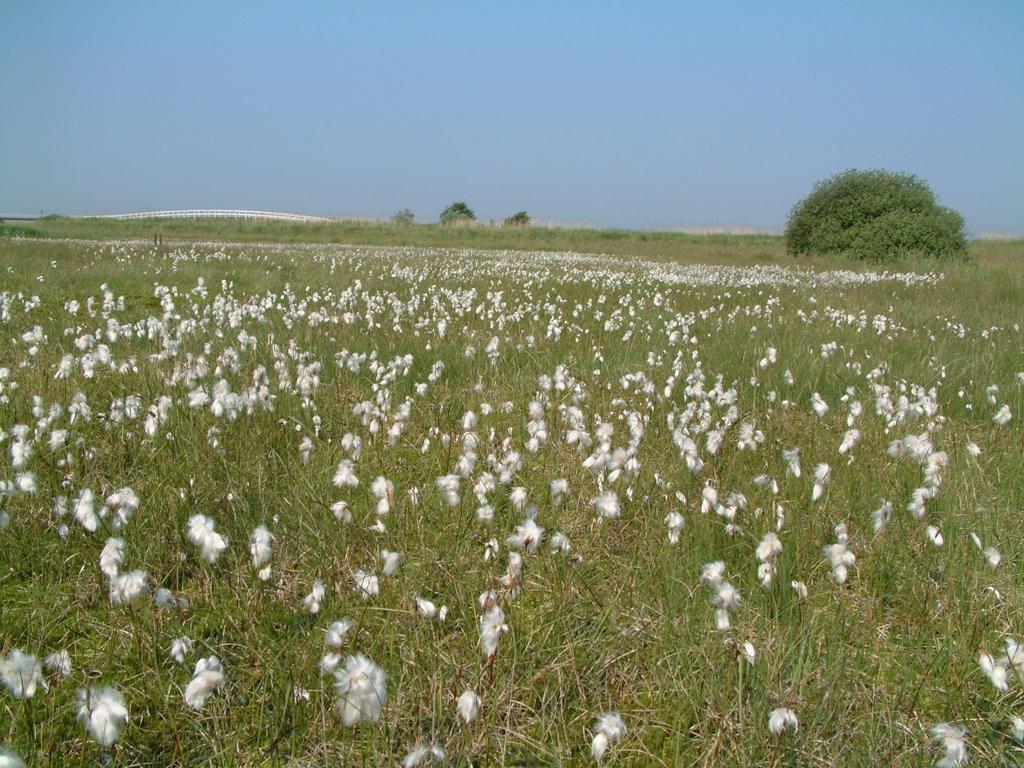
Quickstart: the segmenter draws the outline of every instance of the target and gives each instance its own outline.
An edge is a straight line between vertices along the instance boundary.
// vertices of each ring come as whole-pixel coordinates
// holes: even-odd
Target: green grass
[[[38,425],[31,396],[66,409],[77,391],[86,393],[94,419],[69,425],[64,414],[42,429],[30,463],[39,491],[0,500],[11,525],[0,533],[0,653],[70,651],[74,674],[24,702],[0,692],[0,739],[35,765],[396,765],[415,742],[439,742],[456,765],[587,765],[594,717],[610,709],[621,712],[630,731],[606,756],[607,765],[932,765],[926,730],[942,720],[966,724],[973,765],[1018,765],[1023,754],[1006,736],[1009,718],[1024,712],[1024,684],[1000,695],[977,669],[978,649],[998,651],[1006,634],[1024,640],[1024,521],[1024,395],[1021,321],[1024,275],[1021,242],[974,242],[977,264],[952,268],[934,284],[809,285],[807,275],[837,262],[786,259],[779,239],[563,230],[160,222],[164,238],[248,242],[244,245],[109,243],[100,238],[151,238],[153,223],[49,219],[31,223],[43,238],[0,241],[4,334],[0,427],[6,432],[0,478],[14,477],[8,446],[14,424]],[[499,485],[493,527],[476,521],[472,484],[506,437],[524,460],[511,485],[523,485],[545,531],[567,533],[580,562],[542,550],[526,557],[521,594],[500,596],[510,627],[492,665],[479,651],[477,595],[498,585],[509,559],[504,540],[522,518]],[[191,603],[186,611],[156,611],[150,599],[112,607],[97,560],[109,531],[87,534],[74,520],[53,518],[50,499],[89,487],[103,496],[125,485],[137,491],[142,505],[123,532],[126,569],[138,568]],[[767,440],[757,451],[738,451],[734,424],[717,456],[696,436],[706,468],[695,478],[681,460],[666,419],[686,408],[685,377],[695,369],[694,349],[708,381],[735,388],[739,420],[753,419]],[[613,448],[627,445],[627,412],[646,418],[636,479],[616,481],[623,517],[595,523],[596,479],[566,440],[563,404],[580,407],[593,437],[596,417],[614,424]],[[380,723],[346,729],[335,714],[332,682],[317,671],[326,625],[344,616],[354,623],[342,653],[366,653],[387,672],[389,697]],[[501,250],[511,248],[638,255],[667,270],[700,263],[787,265],[806,270],[799,285],[676,284],[631,258],[584,261]],[[935,446],[950,455],[940,492],[920,522],[904,510],[922,470],[885,452],[889,440],[930,428]],[[127,699],[131,717],[114,748],[102,750],[74,720],[74,690],[98,682],[114,684]],[[259,365],[268,372],[275,408],[227,420],[187,406],[191,389],[225,379],[236,393],[250,386]],[[894,398],[934,387],[940,421],[919,416],[887,429],[866,376],[880,364]],[[454,469],[465,410],[479,414],[480,458],[455,510],[445,506],[433,483]],[[719,559],[744,598],[729,632],[717,632],[700,566]],[[405,398],[412,398],[408,425],[394,445],[369,430],[352,408],[383,390],[390,392],[382,434]],[[410,374],[380,382],[366,365],[356,374],[334,364],[339,350],[414,357]],[[199,713],[181,699],[197,659],[218,655],[227,680]],[[704,482],[749,496],[735,536],[699,505]],[[211,515],[230,545],[216,564],[204,563],[187,537],[187,519],[196,512]],[[773,527],[776,502],[786,509],[778,571],[770,590],[757,580],[756,543]],[[379,549],[402,551],[402,567],[368,603],[352,592],[355,569],[380,570]],[[834,585],[821,552],[845,520],[857,562],[846,585]],[[330,483],[349,431],[365,439],[357,489],[340,491]],[[264,522],[275,536],[272,581],[259,582],[248,559],[248,534]],[[398,496],[384,535],[370,530],[376,504],[368,485],[379,474],[393,481]],[[97,333],[125,374],[102,365],[86,379],[75,339]],[[853,464],[839,455],[849,386],[864,407]],[[528,402],[543,400],[549,440],[535,454],[525,450]],[[482,716],[468,727],[456,719],[455,698],[468,686],[482,696]],[[118,424],[103,418],[113,398],[140,396],[143,417]],[[293,391],[298,363],[320,361],[319,385],[308,402]],[[796,711],[801,729],[776,738],[767,731],[768,713],[780,705]],[[175,404],[154,438],[142,432],[144,412],[163,394]],[[810,504],[811,476],[818,461],[831,464],[833,478],[821,502]],[[985,390],[992,383],[1015,416],[1007,426],[995,426]],[[890,526],[875,537],[869,516],[884,497],[896,506]],[[415,595],[450,607],[444,624],[417,615]],[[305,613],[301,601],[319,577],[328,590],[319,615]],[[171,640],[186,633],[197,647],[182,667],[168,657]],[[674,508],[687,518],[678,547],[668,544],[663,519]],[[991,570],[969,540],[970,531],[1001,551],[1003,562]],[[785,478],[781,449],[800,446],[804,477]],[[564,390],[540,386],[561,364],[577,383]],[[69,428],[69,448],[55,454],[46,447],[48,431]],[[552,506],[547,487],[558,476],[570,482],[565,503]],[[207,375],[186,384],[183,370],[201,355],[210,364]],[[754,666],[740,664],[731,645],[750,641],[758,652]],[[54,380],[53,369],[64,354],[77,356],[71,379]],[[21,336],[38,324],[48,337],[32,356]],[[422,397],[415,390],[438,360],[446,370]],[[355,521],[340,525],[328,507],[344,497]],[[923,538],[926,522],[940,526],[947,542],[937,549]],[[820,419],[809,408],[812,392],[821,392],[833,409]],[[765,471],[780,482],[776,498],[751,480]],[[682,369],[670,398],[662,394],[678,353]],[[497,559],[483,560],[484,543],[493,536],[503,543]],[[162,307],[155,286],[177,289],[173,309]],[[298,453],[302,436],[316,437],[309,465]],[[103,310],[103,283],[125,307]],[[778,349],[777,365],[757,367],[769,345]],[[240,353],[237,372],[220,358],[228,347]],[[807,600],[796,599],[792,580],[808,584]],[[674,344],[668,334],[682,321],[687,332]],[[493,363],[484,351],[493,337],[500,343]],[[965,453],[968,440],[983,448],[977,460]],[[240,332],[256,338],[256,347],[241,349]],[[69,298],[83,304],[76,317],[64,309]],[[714,425],[728,406],[710,405]]]
[[[214,219],[198,220],[151,219],[147,220],[89,219],[49,216],[24,225],[39,236],[99,239],[131,238],[152,240],[155,233],[166,239],[282,243],[348,243],[352,244],[451,248],[455,247],[608,253],[625,255],[677,257],[709,256],[730,259],[739,256],[777,259],[785,256],[781,236],[770,235],[697,234],[604,229],[546,227],[446,226],[435,224],[396,225],[391,223],[358,221],[306,222],[256,221]]]

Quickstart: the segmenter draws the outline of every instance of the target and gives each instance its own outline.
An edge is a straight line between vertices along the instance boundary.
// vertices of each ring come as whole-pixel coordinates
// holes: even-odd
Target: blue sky
[[[484,218],[500,218],[525,208],[537,219],[626,227],[724,226],[782,229],[788,210],[818,179],[849,167],[884,167],[916,173],[930,182],[942,201],[965,214],[971,234],[1024,233],[1024,2],[600,2],[118,3],[3,0],[0,14],[0,212],[86,213],[193,207],[234,207],[384,217],[405,206],[429,221],[452,199],[464,199]]]

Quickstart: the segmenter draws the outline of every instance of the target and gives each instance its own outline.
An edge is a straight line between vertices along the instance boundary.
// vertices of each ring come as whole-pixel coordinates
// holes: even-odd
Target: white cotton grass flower
[[[189,604],[187,598],[177,598],[170,589],[161,587],[154,591],[153,599],[155,606],[159,609],[187,609]]]
[[[774,560],[783,549],[781,541],[775,532],[767,532],[762,539],[755,550],[755,554],[760,563],[758,569],[758,577],[765,589],[770,587],[776,570]]]
[[[340,500],[333,503],[330,508],[332,513],[339,523],[348,524],[352,522],[352,515],[350,510],[346,501]]]
[[[765,436],[761,431],[756,429],[755,423],[750,421],[744,421],[740,428],[737,444],[738,450],[748,450],[755,451],[765,440]]]
[[[740,656],[750,665],[754,665],[756,661],[756,651],[752,643],[746,640],[739,648]]]
[[[775,495],[779,493],[779,486],[777,481],[773,477],[766,474],[759,474],[752,479],[752,481],[756,486],[769,489],[772,495]],[[685,503],[685,497],[682,502]]]
[[[947,723],[939,723],[931,729],[931,742],[941,750],[941,755],[935,764],[937,768],[957,768],[967,763],[968,754],[966,740],[966,728]]]
[[[1011,721],[1009,736],[1018,743],[1024,745],[1024,717],[1018,716],[1014,716]]]
[[[553,553],[569,554],[572,550],[572,543],[566,534],[560,532],[556,532],[549,538],[549,550]]]
[[[354,581],[354,590],[363,600],[369,600],[377,596],[380,590],[379,579],[373,572],[360,570],[356,570],[353,575]]]
[[[86,488],[81,490],[75,499],[72,506],[72,514],[85,530],[91,533],[97,530],[99,523],[99,519],[95,510],[95,497],[94,492],[90,489]]]
[[[801,477],[800,453],[800,448],[796,447],[791,449],[784,449],[782,452],[783,459],[786,464],[787,475],[791,476],[797,479]]]
[[[303,604],[308,613],[315,614],[319,613],[321,605],[326,593],[325,587],[322,581],[318,579],[313,582],[311,592],[303,599]]]
[[[775,709],[770,713],[768,723],[768,728],[771,734],[778,736],[787,730],[798,731],[799,727],[798,719],[795,713],[792,709],[779,707]]]
[[[993,569],[999,568],[998,567],[1001,562],[1002,558],[1001,552],[994,547],[990,546],[983,549],[983,554],[989,566]]]
[[[806,585],[803,581],[793,580],[791,583],[791,587],[800,599],[806,599],[809,593]]]
[[[110,579],[118,574],[124,559],[124,555],[125,541],[120,538],[108,538],[100,554],[99,565],[101,572]]]
[[[140,502],[139,498],[130,487],[124,487],[114,492],[107,497],[106,504],[112,511],[111,526],[115,531],[125,526],[139,506]]]
[[[337,466],[333,479],[333,483],[336,487],[343,488],[353,488],[358,487],[359,481],[355,474],[354,466],[351,460],[347,459],[343,459]]]
[[[763,537],[755,550],[755,554],[758,559],[763,562],[770,561],[782,552],[783,546],[778,536],[773,532],[768,532]]]
[[[506,573],[503,576],[500,581],[502,585],[511,590],[511,594],[513,598],[518,595],[519,587],[519,582],[523,566],[523,557],[518,553],[513,551],[509,553],[509,561]]]
[[[820,463],[815,467],[814,476],[814,484],[812,490],[811,502],[815,502],[820,499],[824,492],[825,487],[829,484],[831,477],[831,467],[826,463]]]
[[[23,652],[17,648],[12,648],[5,657],[0,658],[0,680],[14,699],[31,699],[36,693],[39,688],[46,690],[48,686],[42,673],[42,665],[35,655]]]
[[[262,581],[267,581],[271,578],[272,570],[270,566],[270,562],[272,555],[272,544],[274,537],[266,527],[262,525],[254,530],[250,537],[250,552],[253,569],[257,571],[258,578]]]
[[[558,478],[550,482],[550,493],[552,505],[556,507],[560,506],[566,493],[568,492],[568,483],[566,479],[562,478]]]
[[[1024,681],[1024,643],[1019,642],[1015,639],[1009,637],[1005,639],[1006,652],[1006,657],[1011,666],[1015,669],[1017,675]]]
[[[346,433],[341,440],[341,445],[343,450],[349,453],[354,461],[358,461],[362,452],[362,439],[357,435],[350,433]]]
[[[835,544],[830,544],[823,547],[824,556],[832,568],[832,577],[836,584],[844,584],[848,577],[849,568],[855,564],[857,558],[848,548],[849,538],[845,524],[841,522],[835,526],[834,531],[837,540]]]
[[[61,679],[70,676],[72,672],[72,663],[70,655],[66,648],[50,654],[44,661],[44,665],[56,678]]]
[[[214,563],[227,547],[227,540],[216,532],[214,520],[206,515],[196,514],[189,518],[188,525],[188,538],[195,546],[199,547],[201,557],[209,563]]]
[[[457,712],[462,721],[467,724],[476,719],[479,715],[481,707],[481,702],[480,698],[474,691],[467,689],[458,697],[457,704]]]
[[[336,650],[341,648],[351,628],[351,622],[346,619],[341,619],[333,622],[328,628],[325,633],[325,645]]]
[[[989,566],[994,570],[998,567],[1002,560],[1002,556],[998,549],[991,546],[985,547],[976,533],[971,532],[970,537],[972,541],[984,557]]]
[[[994,659],[991,654],[983,651],[979,653],[979,666],[981,670],[989,679],[995,688],[1003,693],[1009,689],[1008,673],[1010,664],[1006,658]]]
[[[506,545],[512,548],[523,550],[529,553],[534,553],[538,548],[544,537],[544,528],[540,527],[532,518],[527,518],[517,526],[515,533],[506,538]]]
[[[482,612],[488,612],[493,606],[497,604],[497,600],[498,596],[496,591],[492,590],[486,590],[479,595],[477,599],[478,604]]]
[[[180,636],[172,641],[170,649],[170,656],[179,665],[184,664],[185,658],[192,652],[194,645],[193,640],[187,636]]]
[[[716,587],[711,599],[712,604],[716,607],[716,626],[721,632],[729,629],[731,625],[730,614],[736,610],[742,602],[742,597],[736,588],[729,581],[721,581]]]
[[[508,632],[509,628],[505,621],[505,615],[503,610],[495,604],[480,619],[480,627],[481,643],[484,655],[489,658],[495,656],[501,635]]]
[[[36,476],[34,472],[23,472],[15,475],[14,480],[14,486],[18,492],[25,494],[32,494],[36,492],[38,488]]]
[[[26,768],[26,764],[19,755],[9,748],[0,746],[0,768]]]
[[[967,443],[966,450],[972,457],[977,458],[981,456],[982,452],[981,448],[975,443],[972,441]]]
[[[701,510],[701,514],[705,514],[717,509],[719,505],[717,488],[707,483],[702,490]]]
[[[702,565],[700,581],[712,590],[711,602],[716,609],[716,627],[723,632],[731,627],[730,613],[736,609],[742,601],[740,594],[731,583],[724,580],[725,563],[720,560]]]
[[[439,477],[436,482],[436,486],[449,507],[454,508],[458,506],[460,502],[459,490],[460,482],[460,477],[456,474],[450,474]]]
[[[993,422],[1000,426],[1004,426],[1011,420],[1013,415],[1009,405],[1005,404],[993,415]]]
[[[439,765],[445,763],[445,753],[443,748],[436,743],[429,746],[421,744],[414,746],[401,762],[402,768],[419,768],[431,763]]]
[[[685,520],[682,515],[675,511],[669,512],[664,521],[668,529],[668,540],[671,545],[676,545],[679,543],[681,532],[685,524]]]
[[[725,563],[721,560],[704,564],[701,568],[700,582],[713,587],[721,583],[724,579]]]
[[[338,696],[337,706],[345,726],[351,727],[365,721],[378,722],[387,699],[386,673],[369,658],[360,653],[347,658],[344,667],[336,670],[334,687]]]
[[[609,490],[598,495],[593,501],[593,503],[598,513],[598,520],[609,519],[613,519],[619,517],[621,510],[619,498],[615,492]]]
[[[881,506],[872,512],[873,529],[876,534],[880,533],[888,523],[891,517],[894,507],[890,501],[882,500]]]
[[[922,520],[926,515],[926,504],[927,500],[933,497],[934,493],[931,488],[919,487],[912,491],[911,498],[907,505],[907,510],[917,519]]]
[[[829,411],[829,405],[818,392],[814,392],[812,396],[812,408],[819,418],[823,418]]]
[[[930,543],[937,547],[941,547],[944,543],[944,538],[939,527],[932,525],[930,525],[925,528],[925,537]]]
[[[386,576],[393,576],[398,572],[402,555],[398,552],[383,549],[379,552],[382,563],[382,573]]]
[[[335,675],[342,661],[341,654],[333,651],[327,651],[321,658],[318,664],[322,674],[327,675]]]
[[[595,734],[592,740],[591,748],[592,756],[597,761],[601,761],[609,746],[615,744],[625,736],[627,730],[624,720],[618,712],[608,712],[597,717],[594,728]]]
[[[79,688],[76,698],[76,718],[89,734],[103,747],[109,747],[116,741],[128,719],[128,710],[123,695],[110,686]]]
[[[447,606],[442,606],[439,610],[434,602],[424,598],[416,597],[415,602],[418,613],[425,618],[431,619],[436,618],[441,622],[445,621],[448,611]]]
[[[846,454],[852,450],[860,439],[860,430],[853,428],[845,432],[839,447],[838,452],[842,455]]]
[[[189,708],[195,711],[202,710],[207,700],[224,682],[224,671],[221,663],[215,655],[199,660],[196,664],[192,680],[188,684],[184,692],[184,701]]]
[[[488,524],[493,523],[495,511],[492,505],[485,503],[478,506],[476,513],[478,520],[483,523]]]
[[[299,449],[303,464],[309,465],[312,455],[315,449],[315,446],[312,439],[308,436],[304,436],[300,442]]]
[[[388,514],[396,498],[394,485],[391,481],[382,476],[378,476],[372,482],[370,488],[371,492],[377,500],[376,515],[381,516]]]
[[[510,494],[510,502],[514,510],[521,512],[525,507],[528,495],[527,488],[518,485],[517,487],[513,488]]]
[[[124,573],[119,573],[110,578],[109,589],[109,596],[112,604],[121,605],[129,603],[148,592],[148,573],[143,570],[134,570]]]

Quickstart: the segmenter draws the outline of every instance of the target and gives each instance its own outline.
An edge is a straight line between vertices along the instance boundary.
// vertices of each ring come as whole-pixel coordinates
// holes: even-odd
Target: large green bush
[[[449,204],[441,213],[439,219],[440,223],[445,225],[466,224],[476,221],[475,212],[463,201],[456,201]]]
[[[810,195],[795,206],[789,216],[785,233],[786,250],[792,254],[843,254],[853,258],[885,261],[907,256],[917,257],[962,259],[968,257],[963,217],[954,210],[939,205],[927,183],[915,176],[882,170],[864,171],[848,170],[816,184]]]

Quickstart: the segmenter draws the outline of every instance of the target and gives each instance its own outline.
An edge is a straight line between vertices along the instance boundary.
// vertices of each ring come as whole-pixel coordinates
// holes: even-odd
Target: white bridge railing
[[[114,214],[83,216],[79,218],[128,220],[145,219],[231,219],[254,220],[271,220],[305,222],[328,222],[334,220],[330,218],[291,213],[245,210],[219,209],[190,209],[186,210],[153,211],[122,214]]]

